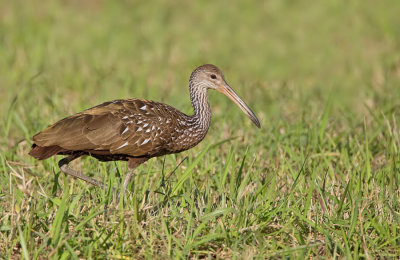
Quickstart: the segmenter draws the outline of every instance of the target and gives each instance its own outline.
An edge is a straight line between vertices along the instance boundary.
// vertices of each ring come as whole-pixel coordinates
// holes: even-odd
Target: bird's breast
[[[195,146],[203,140],[207,132],[207,129],[203,129],[196,124],[192,122],[185,120],[180,121],[178,120],[177,124],[172,133],[171,132],[170,142],[168,143],[168,147],[175,152],[179,152],[182,151],[187,150]]]

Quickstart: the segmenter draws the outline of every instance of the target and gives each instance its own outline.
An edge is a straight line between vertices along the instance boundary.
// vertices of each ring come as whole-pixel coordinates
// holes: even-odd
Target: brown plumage
[[[189,83],[190,95],[195,114],[189,116],[168,105],[157,102],[139,99],[116,100],[111,102],[107,102],[63,119],[52,125],[34,136],[32,149],[29,154],[37,159],[42,160],[58,154],[68,156],[59,162],[60,170],[96,185],[104,186],[103,184],[69,168],[67,163],[83,155],[90,155],[102,161],[110,161],[119,160],[128,161],[129,168],[134,168],[151,158],[167,154],[176,153],[189,149],[199,143],[205,136],[209,128],[211,117],[211,112],[206,89],[215,89],[226,95],[242,109],[259,128],[260,126],[258,119],[250,109],[235,93],[226,82],[222,73],[216,66],[207,64],[199,67],[192,73]],[[128,173],[124,183],[124,190],[128,184],[132,173]]]

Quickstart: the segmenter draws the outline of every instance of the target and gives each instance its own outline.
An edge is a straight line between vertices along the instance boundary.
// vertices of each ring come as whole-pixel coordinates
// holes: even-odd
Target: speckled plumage
[[[258,120],[254,114],[247,106],[233,91],[227,84],[222,73],[216,66],[207,64],[199,67],[191,74],[189,85],[190,96],[194,112],[191,116],[187,115],[168,105],[153,101],[138,99],[117,100],[104,103],[61,120],[37,134],[33,138],[33,147],[30,153],[33,157],[42,160],[57,154],[70,156],[68,162],[82,155],[89,155],[103,161],[118,160],[129,161],[128,166],[133,168],[151,158],[167,154],[176,153],[189,149],[196,145],[205,137],[211,122],[211,111],[208,99],[207,90],[211,88],[222,92],[234,101],[250,118],[260,128]]]
[[[204,138],[208,127],[202,128],[196,127],[197,122],[189,116],[166,104],[147,100],[135,99],[126,99],[107,102],[61,120],[55,124],[42,131],[33,137],[35,147],[44,147],[59,146],[61,154],[71,154],[75,152],[83,152],[95,157],[112,159],[113,155],[119,159],[127,159],[131,157],[151,157],[178,152],[189,149],[197,144]],[[103,156],[105,151],[109,152],[108,157]]]

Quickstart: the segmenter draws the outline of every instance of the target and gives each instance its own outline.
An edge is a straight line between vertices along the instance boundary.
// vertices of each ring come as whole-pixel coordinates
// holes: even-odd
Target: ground
[[[16,1],[3,1],[0,14],[0,149],[0,257],[5,258],[161,258],[261,258],[274,257],[311,258],[396,258],[400,253],[400,131],[400,6],[391,1],[280,1],[171,1]],[[128,197],[116,206],[111,193],[63,175],[56,165],[61,156],[39,162],[28,155],[33,135],[61,118],[106,101],[123,98],[144,98],[168,103],[187,113],[191,112],[188,91],[189,75],[196,66],[210,62],[221,68],[229,84],[257,114],[261,122],[260,130],[227,98],[216,92],[209,92],[213,116],[209,133],[200,145],[188,151],[151,160],[136,169]],[[121,187],[121,181],[127,170],[124,162],[102,163],[88,157],[74,162],[73,167],[116,187]]]

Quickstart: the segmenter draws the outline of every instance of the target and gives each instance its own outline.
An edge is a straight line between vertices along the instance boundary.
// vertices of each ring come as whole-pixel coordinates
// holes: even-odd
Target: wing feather
[[[33,139],[36,144],[40,146],[52,146],[56,145],[64,149],[75,151],[95,151],[97,150],[106,151],[112,154],[127,154],[133,156],[144,156],[153,155],[166,150],[166,145],[171,141],[171,137],[174,133],[174,115],[166,113],[166,107],[167,105],[155,102],[136,99],[129,100],[117,100],[112,102],[108,102],[63,119],[34,136]]]

